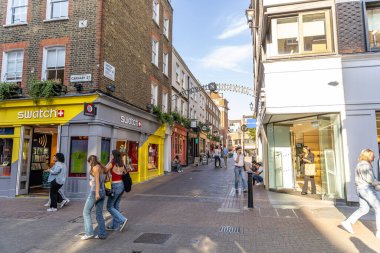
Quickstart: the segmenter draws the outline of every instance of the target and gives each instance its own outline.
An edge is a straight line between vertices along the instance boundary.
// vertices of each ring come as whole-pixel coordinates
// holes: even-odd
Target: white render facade
[[[374,3],[380,1],[295,1],[275,0],[259,1],[251,0],[251,6],[255,14],[251,25],[254,44],[255,78],[255,113],[258,125],[257,132],[258,159],[265,163],[266,184],[269,189],[287,189],[301,191],[303,183],[303,177],[299,162],[303,146],[310,147],[315,156],[317,193],[323,198],[341,199],[350,202],[358,201],[354,179],[354,171],[360,151],[365,148],[369,148],[379,155],[380,95],[380,86],[377,79],[380,68],[380,52],[378,52],[376,29],[380,27],[380,9]],[[378,175],[378,155],[374,163],[374,174]]]

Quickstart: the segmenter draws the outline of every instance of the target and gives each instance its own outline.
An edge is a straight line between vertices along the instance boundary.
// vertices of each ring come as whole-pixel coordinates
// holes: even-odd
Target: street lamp
[[[246,16],[248,25],[249,23],[249,28],[255,28],[254,24],[253,26],[254,11],[256,11],[252,8],[251,4],[247,10],[246,11]]]
[[[252,102],[248,105],[250,106],[250,110],[253,111],[254,107],[253,103]]]

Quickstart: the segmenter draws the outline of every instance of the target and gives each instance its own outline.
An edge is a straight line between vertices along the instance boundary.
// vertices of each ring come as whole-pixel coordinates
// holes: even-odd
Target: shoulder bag
[[[307,163],[303,166],[305,166],[305,175],[308,176],[314,176],[316,175],[316,171],[315,164],[313,163]]]

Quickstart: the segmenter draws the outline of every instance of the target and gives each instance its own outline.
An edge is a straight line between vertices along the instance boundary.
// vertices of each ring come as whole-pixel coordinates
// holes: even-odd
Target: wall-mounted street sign
[[[106,62],[104,62],[104,76],[113,81],[115,81],[115,67],[110,64]]]
[[[95,106],[93,105],[95,104],[89,103],[84,103],[84,115],[89,116],[95,116],[97,111]]]
[[[90,82],[92,79],[92,75],[90,74],[83,74],[79,75],[71,75],[70,77],[70,81],[71,83],[80,82]]]
[[[197,120],[191,120],[191,128],[197,128]]]
[[[207,131],[209,130],[207,126],[205,125],[203,126],[202,127],[202,131],[206,132]]]
[[[241,127],[241,131],[244,132],[246,132],[248,129],[247,125],[243,124]]]

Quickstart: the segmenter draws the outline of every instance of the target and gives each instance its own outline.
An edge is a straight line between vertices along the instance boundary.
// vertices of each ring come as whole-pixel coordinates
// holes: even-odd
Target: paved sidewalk
[[[0,198],[0,252],[33,253],[56,252],[105,252],[180,253],[267,252],[380,252],[380,239],[374,238],[375,226],[373,213],[369,214],[360,222],[354,225],[355,235],[350,235],[338,226],[345,216],[353,212],[357,208],[344,206],[334,206],[333,202],[317,200],[310,198],[266,191],[262,186],[254,186],[254,209],[247,209],[247,196],[240,192],[236,195],[233,186],[233,174],[232,159],[229,159],[229,168],[214,169],[212,163],[204,166],[186,168],[184,173],[172,173],[134,186],[131,193],[125,194],[121,203],[121,208],[129,220],[127,227],[123,232],[110,232],[106,240],[95,240],[81,241],[79,235],[83,230],[82,212],[84,200],[73,200],[70,205],[55,213],[47,213],[44,204],[47,199],[31,198],[20,198],[14,199]],[[105,211],[106,220],[109,221],[109,214]]]

